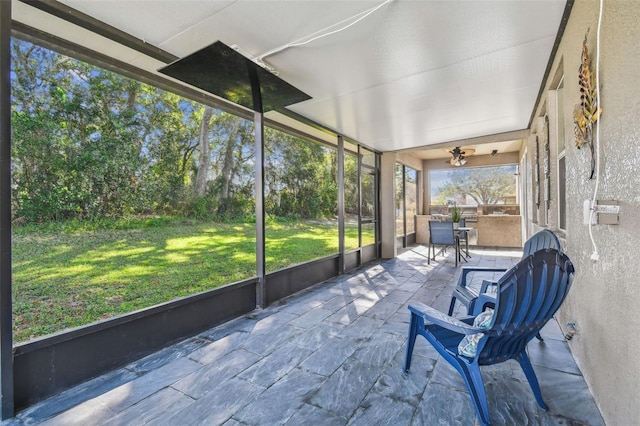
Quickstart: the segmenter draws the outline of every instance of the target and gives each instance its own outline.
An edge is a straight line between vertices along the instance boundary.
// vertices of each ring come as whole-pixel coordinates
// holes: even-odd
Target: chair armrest
[[[457,287],[466,287],[467,281],[467,275],[471,272],[505,272],[508,270],[504,268],[480,267],[462,267],[460,276],[458,282]]]
[[[485,280],[483,280],[481,285],[480,294],[486,293],[489,286],[496,286],[497,284],[497,282]]]
[[[478,333],[483,331],[483,330],[468,324],[458,319],[445,314],[436,309],[419,302],[411,304],[408,308],[412,313],[423,318],[424,320],[452,331],[465,335]]]
[[[475,302],[474,307],[472,314],[474,316],[479,315],[487,304],[492,305],[492,307],[495,307],[496,301],[496,297],[485,293],[479,295]]]

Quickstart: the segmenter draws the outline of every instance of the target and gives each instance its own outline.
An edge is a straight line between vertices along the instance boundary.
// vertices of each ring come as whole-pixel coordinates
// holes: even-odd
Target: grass
[[[255,225],[211,223],[179,220],[162,220],[117,223],[113,222],[96,227],[77,224],[13,229],[13,265],[14,341],[19,342],[137,310],[255,276]],[[337,253],[337,226],[315,223],[296,222],[287,224],[267,223],[266,265],[269,272],[324,256]],[[347,248],[357,243],[357,234],[352,228],[348,231]]]

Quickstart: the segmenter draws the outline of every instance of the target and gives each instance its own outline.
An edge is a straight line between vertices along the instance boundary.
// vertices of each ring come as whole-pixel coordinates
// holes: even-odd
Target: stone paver
[[[2,425],[202,425],[367,425],[378,424],[411,425],[444,424],[469,425],[478,424],[471,401],[460,375],[420,336],[417,340],[410,373],[402,371],[409,317],[407,306],[414,299],[446,311],[461,267],[455,268],[452,255],[427,264],[425,247],[417,246],[406,251],[396,258],[367,265],[344,276],[336,277],[265,309],[234,320],[144,358],[118,370],[71,389],[27,409]],[[512,361],[483,369],[491,418],[494,424],[579,424],[602,425],[603,421],[557,324],[551,322],[542,332],[546,342],[531,341],[528,350],[539,379],[543,395],[550,409],[547,413],[540,409],[518,364]],[[472,250],[468,265],[509,267],[521,257],[519,250]],[[478,274],[470,278],[476,284],[500,275]],[[460,315],[464,309],[458,304],[455,312]]]

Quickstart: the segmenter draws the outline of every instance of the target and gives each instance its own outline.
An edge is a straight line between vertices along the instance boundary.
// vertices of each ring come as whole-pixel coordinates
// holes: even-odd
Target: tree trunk
[[[237,134],[239,130],[239,120],[235,120],[232,128],[228,135],[227,142],[225,147],[224,160],[221,175],[222,180],[221,197],[223,202],[229,198],[230,186],[233,177],[234,163],[234,151]]]
[[[211,163],[209,139],[209,131],[210,123],[213,113],[213,109],[209,107],[205,107],[199,133],[199,148],[200,152],[198,169],[195,182],[195,196],[205,196],[207,179]]]

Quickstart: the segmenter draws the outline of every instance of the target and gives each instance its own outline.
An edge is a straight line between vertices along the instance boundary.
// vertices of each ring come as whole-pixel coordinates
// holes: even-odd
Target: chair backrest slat
[[[518,288],[518,292],[516,292],[516,296],[517,304],[519,308],[514,314],[512,321],[515,327],[519,327],[523,323],[526,321],[528,314],[532,312],[534,295],[534,286],[529,283],[522,288]],[[526,276],[527,281],[531,281],[531,274]],[[538,292],[538,294],[543,294],[542,292]]]
[[[561,252],[561,247],[560,242],[555,234],[551,231],[547,229],[543,229],[535,234],[526,241],[523,250],[523,258],[539,250],[547,248],[553,248]]]

